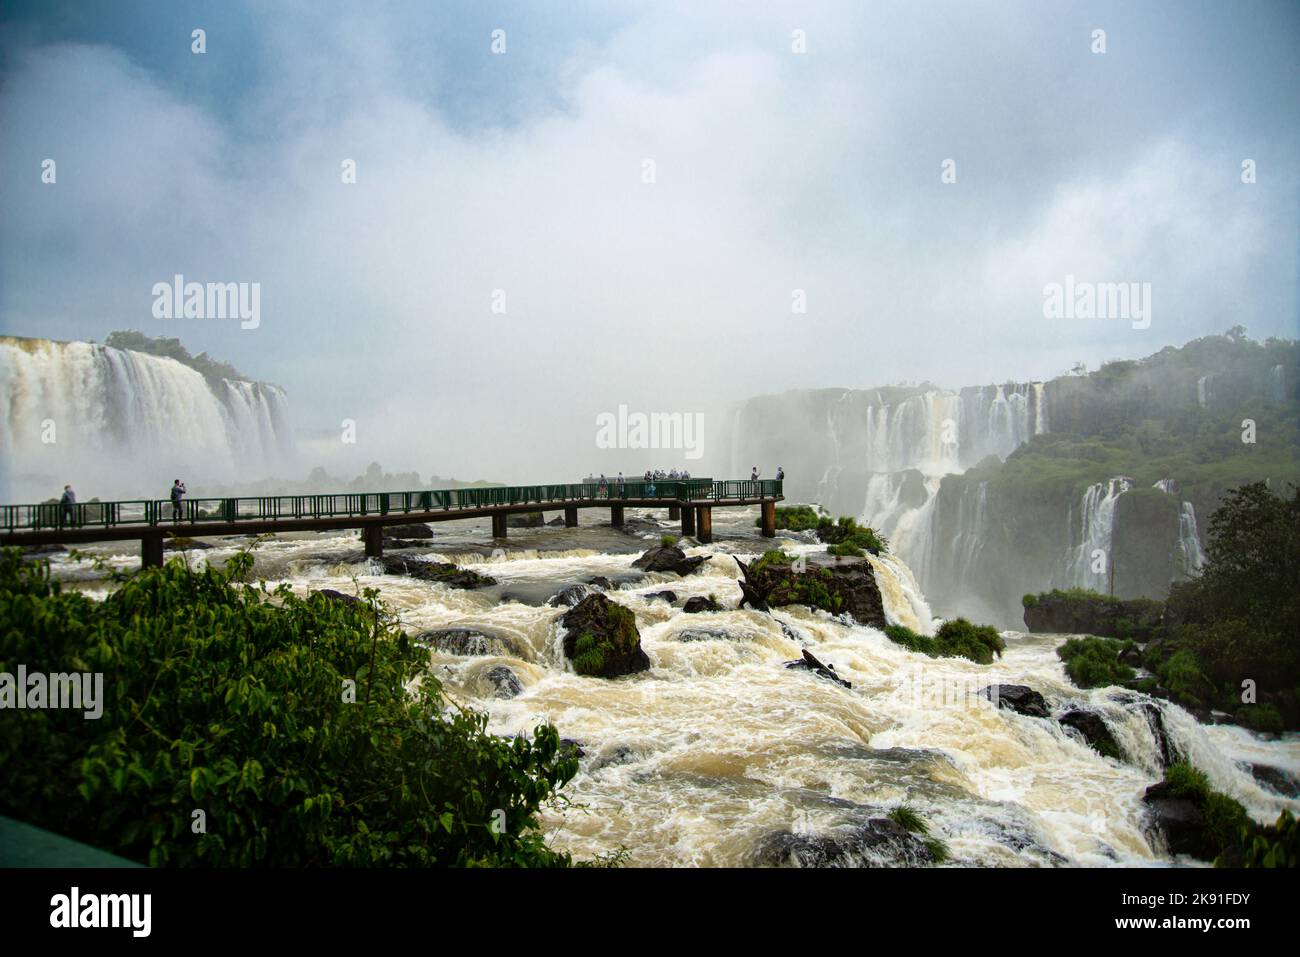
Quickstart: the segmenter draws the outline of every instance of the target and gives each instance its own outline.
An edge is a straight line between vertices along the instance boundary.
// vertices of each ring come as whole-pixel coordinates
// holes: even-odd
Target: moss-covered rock
[[[579,675],[610,678],[648,670],[651,664],[641,645],[634,613],[599,593],[592,593],[561,617],[560,622],[565,630],[563,642],[564,652]]]
[[[779,551],[769,551],[751,566],[738,562],[749,587],[762,603],[775,607],[799,604],[837,614],[849,613],[860,624],[883,628],[887,625],[881,596],[870,562],[863,559],[823,564],[809,557],[801,571],[792,558]]]
[[[981,664],[989,664],[1005,650],[1005,642],[992,626],[977,625],[963,618],[958,618],[943,623],[934,636],[921,635],[901,625],[889,625],[884,630],[887,637],[910,650],[932,657],[962,657]]]
[[[442,583],[456,588],[471,589],[497,584],[496,580],[467,569],[463,569],[452,563],[425,561],[403,558],[399,556],[386,556],[379,560],[386,574],[407,575],[421,580]]]
[[[1164,602],[1144,598],[1124,600],[1082,589],[1072,589],[1067,591],[1056,590],[1036,595],[1028,595],[1022,600],[1025,624],[1031,632],[1044,633],[1081,634],[1132,640],[1143,643],[1160,636],[1164,610]]]

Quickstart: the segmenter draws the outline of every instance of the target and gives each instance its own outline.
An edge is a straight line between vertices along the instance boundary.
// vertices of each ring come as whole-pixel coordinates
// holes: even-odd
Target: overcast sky
[[[0,20],[0,332],[63,339],[100,339],[119,327],[173,337],[286,388],[300,428],[337,431],[342,418],[357,420],[357,458],[430,474],[533,480],[620,467],[616,454],[594,449],[595,416],[624,404],[645,411],[709,411],[750,395],[808,387],[860,387],[923,379],[954,386],[1059,375],[1076,362],[1140,356],[1242,323],[1254,338],[1297,336],[1300,3],[1270,3],[579,3],[245,3],[10,2]],[[261,324],[152,317],[152,286],[178,273],[192,280],[261,283]],[[1070,275],[1082,281],[1151,283],[1152,323],[1043,318],[1043,286]],[[43,159],[57,160],[57,184],[41,184]],[[191,53],[193,29],[205,29],[207,53]],[[356,160],[356,184],[341,182],[343,160]],[[793,290],[805,291],[807,313],[791,312]],[[1242,183],[1243,160],[1254,159],[1257,183]],[[1093,53],[1093,30],[1105,29],[1106,53]],[[504,290],[506,314],[492,313],[493,290]],[[491,51],[495,29],[505,30],[505,53]],[[956,183],[941,181],[946,159],[955,160]]]

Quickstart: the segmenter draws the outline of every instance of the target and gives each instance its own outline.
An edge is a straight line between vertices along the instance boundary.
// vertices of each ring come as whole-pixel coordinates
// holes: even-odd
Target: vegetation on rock
[[[893,641],[913,651],[932,657],[961,657],[982,664],[989,664],[1005,650],[1005,642],[994,627],[974,624],[962,617],[942,623],[935,636],[921,635],[901,625],[889,625],[883,631]]]

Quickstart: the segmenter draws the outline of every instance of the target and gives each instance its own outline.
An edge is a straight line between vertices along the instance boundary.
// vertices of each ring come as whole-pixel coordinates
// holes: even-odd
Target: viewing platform
[[[0,546],[29,546],[140,539],[143,567],[162,565],[164,538],[316,531],[361,528],[367,556],[379,557],[383,550],[383,526],[435,522],[491,516],[493,539],[506,538],[508,514],[562,510],[566,527],[577,527],[579,508],[609,508],[612,527],[622,527],[626,508],[668,509],[670,520],[680,520],[682,533],[702,543],[712,542],[712,508],[760,505],[762,535],[775,536],[775,504],[783,499],[781,480],[728,481],[696,478],[681,480],[610,482],[604,492],[593,482],[550,485],[476,487],[428,491],[184,499],[178,509],[168,499],[0,506]]]

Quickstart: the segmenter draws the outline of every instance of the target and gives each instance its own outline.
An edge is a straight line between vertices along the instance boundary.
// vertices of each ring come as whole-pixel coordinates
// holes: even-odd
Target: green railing
[[[57,529],[192,525],[299,519],[325,519],[381,516],[534,504],[554,509],[569,503],[588,503],[596,501],[643,500],[705,503],[780,497],[783,483],[775,480],[718,481],[694,478],[686,480],[608,482],[604,487],[594,482],[506,487],[483,487],[425,491],[224,498],[189,498],[175,506],[169,499],[78,503],[68,506],[56,503],[0,506],[0,529],[9,533]]]

